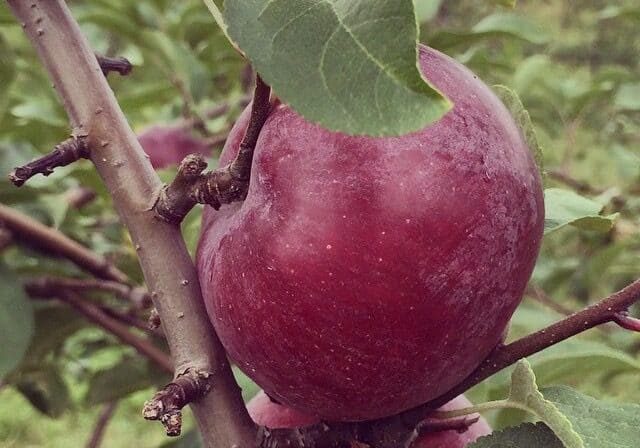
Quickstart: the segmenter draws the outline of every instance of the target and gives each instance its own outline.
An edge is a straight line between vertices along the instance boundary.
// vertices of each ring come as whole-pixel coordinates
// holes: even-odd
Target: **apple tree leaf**
[[[637,447],[640,440],[640,404],[614,403],[601,401],[564,386],[543,389],[542,393],[546,399],[553,403],[571,423],[573,428],[580,436],[584,443],[585,448],[627,448]]]
[[[535,160],[541,174],[543,174],[544,167],[543,160],[543,151],[538,141],[537,135],[529,113],[525,108],[521,100],[515,91],[503,85],[494,85],[493,89],[505,105],[520,128],[527,144]]]
[[[605,216],[600,215],[603,205],[593,200],[584,197],[572,191],[563,189],[553,188],[545,189],[544,195],[545,199],[545,212],[544,233],[547,234],[557,230],[567,225],[571,225],[584,230],[592,230],[602,232],[609,231],[618,215],[616,214]]]
[[[467,47],[476,42],[488,39],[499,38],[503,38],[506,40],[520,40],[534,44],[541,45],[547,43],[550,39],[549,34],[542,28],[535,23],[524,17],[511,13],[507,13],[502,12],[490,15],[481,20],[470,30],[455,30],[447,29],[438,31],[428,38],[429,45],[440,50],[450,50],[460,46]]]
[[[547,448],[564,448],[563,444],[545,424],[541,423],[525,423],[518,426],[507,428],[501,431],[495,431],[490,435],[479,438],[477,441],[469,445],[469,448],[538,448],[542,447]]]
[[[424,80],[417,66],[418,29],[413,0],[247,0],[225,2],[224,17],[230,37],[251,61],[255,68],[280,98],[309,120],[332,130],[359,135],[363,134],[375,136],[399,135],[418,130],[440,118],[452,105]]]
[[[58,368],[55,366],[45,364],[40,366],[34,370],[23,372],[15,384],[16,389],[31,403],[33,407],[43,414],[52,418],[58,418],[73,405],[69,389]]]
[[[509,395],[506,401],[506,405],[526,411],[534,415],[549,427],[562,442],[566,448],[585,448],[584,443],[578,434],[573,428],[569,419],[550,401],[546,399],[538,389],[535,376],[528,361],[522,359],[515,367],[512,374],[512,381]]]
[[[34,321],[31,303],[24,292],[22,284],[16,278],[4,265],[0,264],[0,285],[2,285],[2,292],[0,296],[0,342],[0,378],[2,378],[19,365],[25,355],[33,333]]]
[[[89,381],[89,385],[85,400],[87,404],[92,405],[108,402],[121,399],[132,393],[154,386],[161,385],[171,379],[165,373],[150,365],[145,359],[137,358],[126,358],[121,361],[109,369],[101,370],[92,375]]]

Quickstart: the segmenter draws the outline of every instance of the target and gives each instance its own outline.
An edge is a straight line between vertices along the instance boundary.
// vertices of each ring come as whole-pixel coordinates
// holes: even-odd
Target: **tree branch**
[[[44,156],[15,169],[9,175],[10,181],[16,186],[21,186],[32,177],[38,174],[48,176],[54,172],[54,168],[68,165],[82,158],[88,158],[89,154],[88,149],[83,138],[79,136],[72,136],[72,137],[55,146],[53,151]]]
[[[7,229],[1,225],[1,221],[0,224],[0,252],[1,252],[12,244],[14,240],[12,233]]]
[[[271,107],[270,100],[270,87],[257,76],[251,112],[250,121],[238,153],[233,161],[225,167],[203,174],[207,164],[201,155],[193,154],[188,156],[181,162],[176,176],[172,183],[163,188],[154,207],[156,213],[162,220],[175,224],[179,224],[190,210],[198,203],[211,205],[216,210],[223,204],[244,200],[248,190],[254,151],[260,131],[268,116]]]
[[[115,411],[117,407],[117,401],[113,401],[104,405],[103,409],[97,419],[96,424],[89,440],[86,445],[86,448],[99,448],[102,442],[105,430]]]
[[[151,298],[147,291],[141,287],[133,287],[127,284],[117,282],[95,279],[84,279],[53,277],[40,277],[38,281],[42,288],[52,290],[67,289],[79,292],[95,291],[96,290],[110,293],[124,301],[131,303],[135,309],[148,309],[151,305]]]
[[[181,410],[188,404],[196,400],[212,386],[208,379],[210,373],[192,370],[187,370],[179,376],[172,382],[156,393],[154,397],[145,403],[143,410],[143,415],[145,419],[152,420],[158,420],[164,425],[168,436],[179,436],[181,432],[182,422],[182,415]]]
[[[35,247],[49,254],[66,258],[75,264],[81,269],[101,279],[129,284],[128,276],[114,266],[106,259],[98,255],[76,242],[57,230],[46,226],[31,218],[0,203],[0,223],[13,234],[14,239],[26,245]]]
[[[112,334],[126,344],[134,348],[142,355],[154,362],[164,370],[170,373],[173,373],[173,365],[169,357],[163,351],[152,344],[149,340],[141,338],[130,332],[128,327],[109,316],[96,305],[72,291],[63,289],[59,290],[52,290],[47,288],[48,285],[41,284],[37,281],[34,281],[25,283],[25,289],[31,297],[45,299],[56,298],[60,300],[73,308],[88,320]]]
[[[69,116],[73,130],[85,130],[87,144],[91,149],[91,158],[111,195],[117,211],[137,247],[142,269],[152,298],[162,320],[163,327],[176,367],[177,376],[188,370],[210,372],[211,391],[191,404],[206,447],[251,447],[255,442],[255,427],[247,412],[224,351],[207,316],[202,298],[196,270],[177,226],[157,220],[152,208],[162,185],[124,116],[107,82],[87,41],[62,0],[32,2],[9,0],[9,5],[30,39],[44,64]]]
[[[96,54],[96,58],[101,69],[105,77],[111,72],[116,72],[120,74],[118,75],[124,76],[128,75],[132,71],[133,67],[127,59],[123,57],[109,57],[103,56]]]
[[[269,430],[264,429],[259,432],[259,447],[264,448],[282,446],[287,446],[292,448],[319,447],[327,448],[348,446],[353,441],[364,443],[377,448],[395,448],[406,445],[425,424],[429,425],[431,421],[430,413],[485,379],[520,360],[587,330],[607,322],[615,322],[625,328],[640,332],[640,320],[627,316],[628,309],[636,302],[640,300],[640,279],[630,285],[595,304],[539,331],[506,345],[499,345],[472,374],[450,391],[434,400],[394,416],[365,422],[331,424],[322,423],[302,428]]]

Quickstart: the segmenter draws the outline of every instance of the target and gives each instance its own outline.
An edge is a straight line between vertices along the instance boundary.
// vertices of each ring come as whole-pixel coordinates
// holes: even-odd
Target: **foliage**
[[[557,310],[577,310],[622,287],[638,275],[640,208],[640,86],[639,82],[640,16],[634,0],[566,2],[521,1],[512,9],[495,5],[512,2],[417,1],[420,39],[466,64],[489,85],[501,84],[508,93],[508,105],[534,146],[544,148],[547,223],[544,244],[527,296],[511,323],[510,339],[535,331],[561,317]],[[19,283],[37,275],[84,276],[77,267],[27,244],[12,245],[0,252],[0,341],[0,376],[5,385],[0,413],[0,446],[75,446],[87,436],[102,403],[117,400],[121,403],[103,446],[123,446],[126,437],[160,431],[137,417],[144,398],[168,379],[133,350],[57,301],[28,301]],[[258,29],[251,5],[265,3],[260,1],[236,2],[225,13],[231,36],[280,95],[313,121],[354,133],[403,133],[435,118],[445,110],[444,102],[425,85],[417,85],[413,48],[408,51],[407,36],[414,32],[407,20],[409,2],[396,2],[403,18],[377,35],[378,28],[365,29],[359,38],[372,44],[349,55],[329,46],[335,28],[347,48],[359,45],[325,6],[328,22],[316,30],[326,36],[323,46],[307,52],[306,26],[273,40],[285,17],[295,18],[297,1],[272,14],[270,26]],[[136,67],[126,79],[110,73],[108,80],[135,131],[155,123],[205,122],[192,132],[206,139],[226,131],[237,116],[248,90],[245,60],[229,43],[200,0],[71,1],[71,9],[98,54],[127,57]],[[640,403],[640,346],[636,335],[606,325],[529,358],[544,400],[569,421],[585,447],[600,446],[619,433],[620,446],[631,446],[638,435],[611,425],[639,412],[627,402]],[[0,201],[62,232],[104,256],[136,282],[143,282],[134,246],[119,221],[109,197],[90,162],[78,162],[17,189],[0,177]],[[2,174],[44,153],[69,135],[67,119],[32,48],[4,2],[0,7],[0,170]],[[554,425],[538,414],[550,426],[531,425],[522,410],[507,406],[488,416],[495,428],[511,427],[477,442],[476,447],[495,446],[552,446]],[[509,370],[493,376],[469,392],[477,403],[505,399],[510,385]],[[406,105],[403,114],[367,115],[375,109],[366,80],[375,75],[389,85],[376,100],[390,108]],[[199,231],[200,209],[194,210],[182,227],[192,251]],[[127,306],[105,293],[88,293],[90,302],[127,311]],[[380,43],[391,42],[403,58],[380,63],[376,52],[388,54]],[[97,193],[91,202],[79,208],[72,199],[84,188]],[[380,8],[390,2],[376,1],[368,21],[388,14]],[[339,78],[340,68],[363,66],[371,73],[344,72],[347,82]],[[236,371],[248,399],[256,386]],[[326,88],[307,89],[309,78],[324,78]],[[209,112],[220,103],[228,106],[224,114],[211,118]],[[159,446],[161,438],[151,436],[141,446]],[[26,422],[38,422],[39,430],[29,433]],[[328,70],[311,70],[326,58]],[[162,177],[170,180],[176,169],[168,169]],[[352,90],[357,101],[343,103]],[[576,389],[548,388],[557,383]],[[638,421],[629,421],[629,428],[638,427]]]

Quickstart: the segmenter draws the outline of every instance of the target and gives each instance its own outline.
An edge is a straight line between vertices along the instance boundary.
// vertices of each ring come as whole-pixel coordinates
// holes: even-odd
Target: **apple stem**
[[[255,147],[262,128],[271,110],[270,96],[271,88],[257,75],[249,123],[237,154],[233,161],[227,165],[216,170],[205,172],[207,164],[202,155],[196,154],[189,155],[180,163],[177,174],[173,181],[162,189],[154,206],[154,211],[159,218],[174,225],[180,224],[189,211],[198,203],[210,205],[217,210],[221,205],[244,200],[248,190]]]

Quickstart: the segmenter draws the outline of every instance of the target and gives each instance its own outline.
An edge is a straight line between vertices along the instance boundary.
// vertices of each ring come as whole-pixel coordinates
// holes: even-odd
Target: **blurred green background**
[[[604,214],[620,213],[611,231],[599,232],[568,226],[545,237],[544,246],[525,300],[513,319],[510,338],[531,332],[628,284],[638,276],[640,245],[640,8],[636,0],[622,1],[569,0],[519,1],[514,10],[488,2],[464,0],[438,1],[416,0],[422,28],[422,41],[460,60],[489,84],[506,84],[518,93],[531,116],[544,151],[545,185],[572,190],[600,204]],[[101,446],[106,448],[127,446],[158,447],[167,441],[159,424],[144,422],[140,411],[143,403],[168,378],[110,335],[94,327],[60,303],[35,303],[35,337],[20,367],[4,378],[0,391],[0,447],[84,447],[104,406],[116,403]],[[190,120],[199,124],[193,133],[219,147],[219,141],[239,113],[247,91],[247,65],[222,36],[200,0],[176,2],[160,0],[97,0],[68,2],[97,53],[127,57],[136,67],[126,79],[112,74],[108,78],[128,119],[137,132],[152,124]],[[28,41],[3,2],[0,6],[0,171],[4,173],[48,150],[68,135],[67,119]],[[19,191],[0,177],[0,201],[62,231],[109,258],[134,279],[142,281],[133,246],[118,221],[106,192],[90,163],[77,163],[46,178],[37,177]],[[565,383],[595,397],[640,403],[640,337],[607,325],[530,358],[540,384]],[[0,272],[3,293],[20,289],[17,279],[41,273],[78,275],[76,268],[23,247],[9,247],[0,253],[7,272]],[[503,398],[508,384],[506,371],[475,388],[469,396],[476,401]],[[78,209],[70,205],[68,192],[91,187],[98,195],[90,204]],[[192,251],[197,241],[200,209],[194,210],[182,226]],[[504,411],[488,416],[496,427],[509,424],[520,416]],[[238,372],[247,398],[257,389]],[[225,112],[210,119],[210,110],[224,104]],[[113,304],[113,298],[97,294],[92,300]],[[173,167],[161,171],[164,178],[171,179]],[[186,430],[194,424],[187,414]]]

